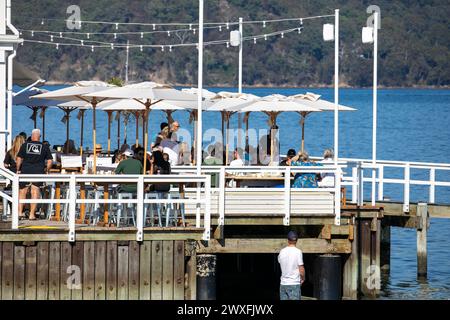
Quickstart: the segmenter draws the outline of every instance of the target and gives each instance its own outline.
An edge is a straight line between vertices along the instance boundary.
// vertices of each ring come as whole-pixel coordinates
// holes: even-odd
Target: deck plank
[[[95,242],[92,241],[84,242],[83,272],[83,300],[94,300],[95,296]]]
[[[117,257],[117,241],[108,241],[107,243],[106,262],[107,260],[106,269],[107,269],[106,274],[106,300],[117,300],[117,266],[118,262]]]
[[[174,241],[174,260],[173,285],[174,283],[173,298],[175,300],[183,300],[184,298],[185,265],[184,246],[184,241]]]
[[[2,263],[2,300],[13,300],[14,273],[14,242],[3,242]]]
[[[67,272],[68,268],[72,265],[72,245],[67,242],[61,242],[61,268],[60,273],[61,271],[60,292],[60,300],[71,300],[71,290],[68,285],[67,282],[70,276]]]
[[[150,300],[151,273],[151,252],[152,248],[151,241],[144,241],[140,247],[140,277],[139,300]]]
[[[61,242],[50,242],[49,247],[49,293],[48,300],[60,300],[60,274],[61,252]]]
[[[130,241],[129,250],[129,287],[128,300],[139,300],[139,269],[140,265],[139,258],[140,252],[139,243],[136,241]]]
[[[118,272],[117,295],[117,300],[128,300],[128,266],[129,246],[118,246]]]
[[[14,248],[14,295],[13,300],[25,300],[25,247],[22,245],[16,245]]]
[[[106,300],[106,289],[105,291],[106,285],[106,241],[96,241],[95,244],[95,300]]]
[[[49,242],[37,242],[37,276],[36,274],[37,281],[37,300],[47,300],[49,291],[49,267],[48,269],[49,263]]]
[[[163,249],[162,245],[162,241],[152,241],[152,251],[151,255],[152,259],[151,272],[151,300],[161,300],[162,296],[162,258],[163,260],[162,253]]]
[[[83,278],[84,262],[83,264],[84,258],[84,243],[81,241],[76,241],[72,248],[72,265],[79,270],[80,273],[78,274],[80,282],[81,283],[73,283],[74,286],[72,290],[72,297],[71,295],[72,300],[82,300],[83,298],[83,288],[82,284]]]
[[[173,300],[173,291],[174,283],[173,285],[174,273],[173,275],[174,267],[174,241],[163,241],[163,253],[162,286],[162,300]]]
[[[36,300],[36,294],[37,284],[36,280],[37,276],[37,246],[26,246],[25,269],[26,267],[25,274],[25,300]]]

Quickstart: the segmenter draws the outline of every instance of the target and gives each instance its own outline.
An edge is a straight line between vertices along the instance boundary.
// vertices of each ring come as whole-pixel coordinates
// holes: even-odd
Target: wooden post
[[[381,241],[380,246],[381,250],[380,255],[380,265],[381,271],[383,271],[387,273],[389,273],[390,267],[390,263],[391,241],[391,228],[389,225],[382,223],[381,228]]]
[[[360,284],[359,280],[360,274],[359,269],[358,250],[359,252],[358,240],[357,240],[359,236],[358,231],[358,220],[356,220],[354,225],[349,226],[353,229],[352,238],[352,252],[347,258],[344,264],[343,277],[343,298],[346,299],[357,300],[359,292]]]
[[[419,278],[427,278],[427,232],[429,220],[428,216],[427,203],[419,203],[417,207],[417,227],[416,225],[417,231],[417,273]]]

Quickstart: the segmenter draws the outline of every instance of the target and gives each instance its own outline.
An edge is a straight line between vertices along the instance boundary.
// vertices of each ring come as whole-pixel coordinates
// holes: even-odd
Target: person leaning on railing
[[[313,173],[302,173],[304,172],[296,174],[294,179],[293,188],[318,188],[318,182],[320,175]],[[313,162],[309,159],[309,154],[305,151],[300,151],[296,157],[292,158],[291,165],[292,166],[308,167],[311,166],[323,166],[322,164]]]
[[[25,142],[21,147],[17,155],[16,161],[17,165],[17,174],[44,174],[50,170],[52,166],[52,155],[48,146],[40,142],[40,130],[35,128],[32,132],[31,139],[29,142]],[[41,182],[23,182],[18,184],[20,189],[19,198],[21,199],[25,199],[29,188],[31,188],[31,198],[34,200],[40,198],[40,187],[44,184]],[[37,203],[32,203],[30,206],[30,211],[29,220],[36,220],[35,214]],[[24,219],[23,210],[23,204],[19,203],[19,219]]]

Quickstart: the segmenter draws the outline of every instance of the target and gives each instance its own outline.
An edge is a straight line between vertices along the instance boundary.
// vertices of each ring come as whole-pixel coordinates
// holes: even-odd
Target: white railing
[[[436,203],[436,187],[444,187],[450,189],[450,181],[436,181],[436,171],[443,171],[450,172],[450,164],[392,161],[377,160],[374,167],[372,160],[342,158],[339,160],[344,163],[348,168],[352,167],[351,176],[343,176],[343,184],[352,186],[352,202],[362,205],[363,201],[363,184],[367,182],[379,185],[370,192],[370,200],[372,204],[385,199],[385,194],[384,190],[386,184],[401,185],[403,190],[403,211],[407,213],[409,210],[411,194],[411,186],[416,185],[429,186],[428,197],[428,203],[432,204]],[[403,178],[397,178],[386,176],[386,169],[391,169],[393,168],[402,169],[403,173]],[[411,170],[426,171],[429,179],[411,179]],[[364,175],[364,169],[370,172],[376,171],[375,179],[371,176],[366,178]]]
[[[210,205],[211,185],[210,176],[206,175],[150,175],[146,176],[142,175],[88,175],[66,174],[32,175],[9,175],[8,174],[2,176],[12,183],[12,197],[0,192],[0,196],[12,203],[12,229],[19,229],[19,224],[18,207],[19,203],[26,204],[38,203],[45,204],[64,204],[68,205],[68,224],[69,230],[68,241],[75,241],[75,232],[76,210],[77,205],[86,204],[136,204],[136,226],[137,230],[136,237],[137,241],[143,241],[144,215],[144,206],[147,204],[159,204],[176,203],[183,204],[192,203],[199,207],[204,206],[203,219],[201,219],[201,210],[197,210],[196,225],[197,228],[204,228],[203,240],[209,240],[210,236]],[[81,198],[77,191],[77,185],[86,184],[137,184],[136,198],[128,199],[117,199],[112,198],[100,199],[91,199]],[[145,199],[144,185],[152,183],[189,184],[193,183],[198,185],[199,191],[196,198],[164,199]],[[19,199],[19,183],[42,182],[49,184],[60,183],[68,184],[68,191],[66,199]],[[1,174],[5,174],[2,170]]]
[[[319,174],[324,174],[326,173],[334,175],[334,181],[337,181],[333,187],[323,188],[295,188],[295,190],[302,190],[310,192],[331,192],[334,196],[334,206],[335,224],[340,226],[341,206],[341,166],[327,165],[321,166],[297,167],[277,166],[240,166],[236,167],[224,166],[202,166],[202,174],[219,174],[218,185],[213,190],[219,190],[219,215],[217,223],[220,226],[224,225],[225,217],[225,198],[227,192],[237,192],[247,190],[247,188],[226,187],[226,180],[231,176],[238,175],[263,174],[269,174],[280,177],[284,175],[284,179],[282,181],[284,193],[284,215],[283,224],[287,226],[290,224],[291,206],[291,197],[292,193],[291,180],[291,176],[298,173]],[[172,168],[172,173],[187,174],[195,172],[195,167],[181,166],[176,166]],[[274,191],[274,189],[269,187],[256,188],[259,191]],[[268,181],[271,175],[266,175]]]

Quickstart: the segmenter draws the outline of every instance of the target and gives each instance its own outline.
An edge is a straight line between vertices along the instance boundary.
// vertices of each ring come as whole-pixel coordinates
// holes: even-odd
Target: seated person
[[[318,175],[315,173],[296,173],[294,180],[293,188],[318,188]],[[291,166],[300,166],[304,167],[309,166],[322,166],[322,164],[310,161],[308,153],[305,151],[300,151],[298,155],[291,160]]]
[[[163,154],[160,150],[156,149],[153,149],[152,155],[152,159],[151,174],[158,175],[167,174],[171,174],[171,166],[169,162],[165,160],[164,159]],[[170,183],[166,183],[162,182],[160,183],[155,183],[151,185],[150,191],[161,192],[166,192],[170,191],[170,187],[171,187]]]
[[[280,166],[290,166],[291,161],[293,157],[295,157],[297,153],[296,152],[294,149],[289,149],[287,153],[287,158],[283,160],[280,162]]]
[[[127,149],[122,155],[126,158],[120,162],[115,170],[115,174],[142,174],[143,167],[140,161],[133,158],[134,154],[133,150]],[[134,182],[130,184],[121,184],[118,188],[118,192],[129,193],[135,193],[137,190],[137,186]]]
[[[236,148],[233,153],[233,159],[230,164],[231,167],[236,166],[244,166],[244,161],[242,160],[242,156],[243,150],[240,148]]]
[[[334,187],[335,183],[335,177],[334,173],[329,172],[329,173],[320,173],[321,179],[318,183],[319,187],[324,188],[330,187]],[[326,164],[330,165],[334,164],[334,154],[333,150],[327,148],[324,152],[323,156],[324,160],[321,161],[322,164]],[[339,170],[342,176],[343,173],[341,167]]]
[[[75,144],[73,140],[69,139],[64,143],[63,150],[62,150],[64,154],[78,154],[78,150],[76,149]]]
[[[210,145],[208,148],[208,154],[204,159],[203,163],[206,165],[222,165],[223,163],[222,159],[216,156],[218,150],[216,145]]]

